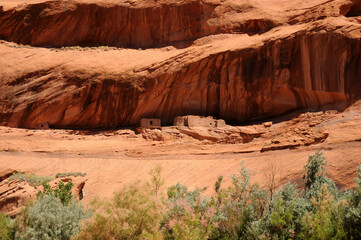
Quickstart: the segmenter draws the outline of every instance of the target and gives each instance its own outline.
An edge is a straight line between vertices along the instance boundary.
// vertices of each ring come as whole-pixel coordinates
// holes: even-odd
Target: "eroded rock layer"
[[[191,39],[215,33],[217,28],[209,26],[206,22],[215,6],[208,4],[203,4],[199,1],[191,1],[183,3],[171,3],[163,5],[135,7],[123,5],[90,4],[92,3],[83,4],[73,1],[50,1],[31,5],[18,9],[11,9],[2,13],[0,20],[0,38],[10,41],[37,46],[49,46],[56,47],[80,45],[85,46],[97,46],[102,45],[128,47],[147,47],[163,43]]]
[[[281,1],[285,9],[266,8],[268,3],[257,0],[252,5],[247,1],[202,2],[196,1],[164,4],[128,6],[124,5],[111,6],[92,3],[65,2],[67,8],[62,8],[59,2],[48,2],[3,10],[0,17],[0,38],[36,46],[101,45],[145,47],[167,44],[168,47],[139,50],[112,48],[92,48],[46,49],[23,46],[7,42],[1,42],[0,73],[0,124],[15,127],[35,127],[42,123],[58,128],[92,128],[136,126],[143,117],[162,119],[162,123],[172,124],[174,117],[191,114],[209,116],[225,119],[227,123],[236,123],[278,115],[300,108],[318,108],[324,106],[342,107],[360,98],[361,84],[359,73],[361,68],[360,49],[361,26],[358,16],[359,1],[305,1],[298,7]],[[26,16],[33,12],[38,13],[37,17],[24,22]],[[260,20],[272,19],[273,24],[262,24]],[[171,46],[174,42],[195,39],[191,42],[185,42]],[[267,10],[261,10],[262,3]],[[217,33],[234,33],[213,35]],[[264,17],[257,15],[262,12]],[[309,7],[301,8],[305,4]]]

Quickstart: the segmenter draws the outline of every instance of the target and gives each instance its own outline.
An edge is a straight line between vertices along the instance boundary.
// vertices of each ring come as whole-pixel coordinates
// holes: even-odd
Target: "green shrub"
[[[282,239],[286,239],[293,238],[295,233],[294,218],[295,203],[291,201],[291,204],[287,204],[282,198],[278,198],[274,203],[272,207],[273,207],[273,210],[269,217],[269,234],[274,238]]]
[[[326,170],[325,166],[327,165],[326,157],[323,156],[323,151],[316,151],[315,155],[309,155],[307,164],[304,167],[305,173],[303,177],[305,180],[305,197],[309,198],[316,197],[320,196],[321,190],[323,185],[327,186],[329,192],[335,196],[333,197],[338,197],[338,190],[334,182],[326,176]]]
[[[0,240],[8,240],[13,239],[15,231],[14,228],[12,221],[4,214],[0,212]]]
[[[55,177],[58,178],[62,178],[71,176],[75,177],[80,176],[84,177],[88,174],[85,173],[77,172],[69,172],[65,173],[57,173]]]
[[[274,196],[269,205],[268,211],[264,215],[260,224],[263,231],[262,235],[264,238],[279,239],[286,239],[293,238],[301,232],[303,228],[303,217],[306,213],[310,206],[309,201],[300,196],[296,185],[288,183],[283,187],[285,188],[279,190]]]
[[[23,215],[19,221],[18,230],[16,234],[17,239],[36,240],[68,240],[73,236],[80,232],[80,221],[88,216],[85,210],[76,201],[72,201],[65,206],[57,197],[45,195],[38,198],[34,204],[27,207]]]
[[[266,190],[261,188],[258,184],[251,184],[250,179],[253,174],[250,170],[246,169],[242,161],[241,168],[238,174],[232,175],[232,185],[225,189],[220,189],[218,181],[215,186],[218,190],[216,198],[213,200],[216,204],[216,212],[212,222],[214,226],[211,238],[216,239],[249,239],[256,238],[259,234],[258,221],[262,216],[267,206],[268,197]]]
[[[303,177],[306,181],[305,186],[307,189],[311,189],[314,184],[318,182],[323,182],[324,184],[325,178],[325,173],[326,171],[324,166],[328,163],[326,161],[326,157],[323,156],[323,151],[318,151],[313,155],[309,155],[308,161],[306,165],[304,166],[305,174]]]
[[[72,191],[73,183],[70,181],[67,183],[65,185],[63,181],[60,181],[58,185],[54,191],[49,184],[45,183],[43,183],[43,191],[39,191],[37,195],[38,198],[45,196],[51,196],[56,198],[60,200],[63,205],[67,205],[71,202],[73,198]]]
[[[53,178],[48,176],[37,176],[34,174],[33,174],[16,173],[9,177],[10,178],[6,181],[9,182],[15,180],[17,180],[21,182],[25,181],[29,183],[30,186],[39,186],[52,180],[53,180]]]
[[[322,240],[335,239],[346,239],[346,234],[343,227],[343,218],[345,210],[344,205],[341,201],[335,201],[333,195],[329,192],[327,187],[324,185],[321,189],[318,198],[312,197],[311,202],[315,210],[313,211],[309,211],[304,217],[304,229],[303,233],[298,238],[305,239],[318,239]]]
[[[80,221],[85,218],[89,217],[89,213],[85,211],[79,203],[73,200],[72,192],[71,191],[73,184],[71,181],[66,184],[60,181],[58,186],[53,190],[50,185],[44,182],[43,185],[43,191],[39,191],[37,195],[37,201],[26,208],[22,216],[17,219],[17,238],[31,240],[48,240],[52,239],[67,240],[80,232]]]
[[[110,239],[145,239],[156,238],[159,230],[159,222],[161,215],[161,206],[154,195],[149,191],[149,187],[138,183],[133,185],[123,187],[122,191],[114,194],[114,196],[110,201],[106,200],[95,200],[92,204],[95,214],[94,218],[87,223],[87,225],[76,239],[86,240],[89,239],[97,240]]]
[[[162,171],[162,169],[161,165],[157,165],[155,168],[149,171],[149,175],[151,176],[151,183],[147,184],[152,188],[152,190],[155,194],[156,197],[158,197],[158,192],[159,194],[160,189],[164,183],[164,180],[161,175]]]

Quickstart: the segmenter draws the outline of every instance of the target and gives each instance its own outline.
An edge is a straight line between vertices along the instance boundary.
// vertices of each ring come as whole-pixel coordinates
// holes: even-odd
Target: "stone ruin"
[[[148,118],[145,118],[141,119],[141,127],[144,128],[161,128],[161,120],[159,119]]]
[[[45,123],[41,123],[37,124],[36,128],[39,129],[50,129],[49,125],[46,121]]]
[[[175,118],[174,121],[174,126],[179,126],[194,127],[198,127],[217,128],[223,128],[227,127],[225,121],[221,119],[217,120],[210,116],[208,117],[190,115],[188,116],[180,116]]]
[[[188,116],[181,116],[175,117],[174,121],[173,126],[178,127],[190,127],[190,128],[194,127],[215,128],[224,128],[227,126],[224,120],[220,119],[215,119],[211,116],[206,117],[202,116],[190,115],[186,115]],[[151,128],[149,129],[161,128],[161,121],[160,119],[152,118],[143,118],[140,122],[141,128]]]

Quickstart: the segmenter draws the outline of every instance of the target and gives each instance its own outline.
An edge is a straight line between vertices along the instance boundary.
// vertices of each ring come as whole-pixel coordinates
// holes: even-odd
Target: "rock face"
[[[159,44],[196,38],[215,33],[217,29],[206,24],[216,5],[205,3],[198,1],[170,2],[163,5],[157,4],[151,5],[139,4],[141,6],[123,3],[124,4],[81,3],[74,1],[49,1],[25,6],[21,8],[5,10],[0,18],[0,38],[10,41],[37,46],[57,47],[68,46],[96,46],[143,47],[149,47]]]
[[[227,123],[237,123],[279,115],[299,108],[342,108],[360,98],[361,86],[359,75],[361,68],[360,51],[361,23],[361,2],[344,0],[288,1],[277,0],[237,1],[222,1],[140,2],[128,3],[102,3],[82,1],[63,1],[41,2],[14,7],[6,2],[0,12],[0,38],[32,46],[24,46],[3,41],[0,45],[0,125],[33,128],[44,122],[55,128],[105,128],[138,125],[141,118],[158,118],[165,124],[172,124],[174,117],[186,115],[202,115],[225,119]],[[101,45],[153,49],[86,48]],[[60,49],[44,49],[33,46],[61,47],[74,45],[85,46]]]
[[[10,172],[14,173],[17,171],[11,171],[9,170],[7,171],[0,172],[0,211],[5,212],[10,216],[15,216],[21,213],[22,207],[26,205],[31,201],[35,199],[38,192],[42,190],[42,186],[36,186],[38,187],[30,186],[26,181],[10,180],[7,179],[13,174],[6,174]],[[82,177],[71,177],[69,178],[55,179],[49,183],[52,188],[57,188],[56,187],[60,181],[66,182],[70,181],[74,182],[73,193],[74,198],[81,200],[83,196],[83,190],[86,180]]]

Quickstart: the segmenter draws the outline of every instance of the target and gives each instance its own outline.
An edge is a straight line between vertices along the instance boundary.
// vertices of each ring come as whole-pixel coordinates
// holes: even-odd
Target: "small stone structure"
[[[218,128],[222,128],[226,127],[226,125],[225,121],[221,119],[219,120],[215,119],[211,116],[207,117],[190,115],[188,116],[180,116],[175,118],[174,121],[174,126],[180,126],[195,127],[199,127]]]
[[[161,120],[159,119],[144,118],[142,119],[141,120],[141,127],[144,128],[161,128]]]
[[[46,121],[45,123],[40,123],[35,127],[38,129],[50,129],[49,125]]]

